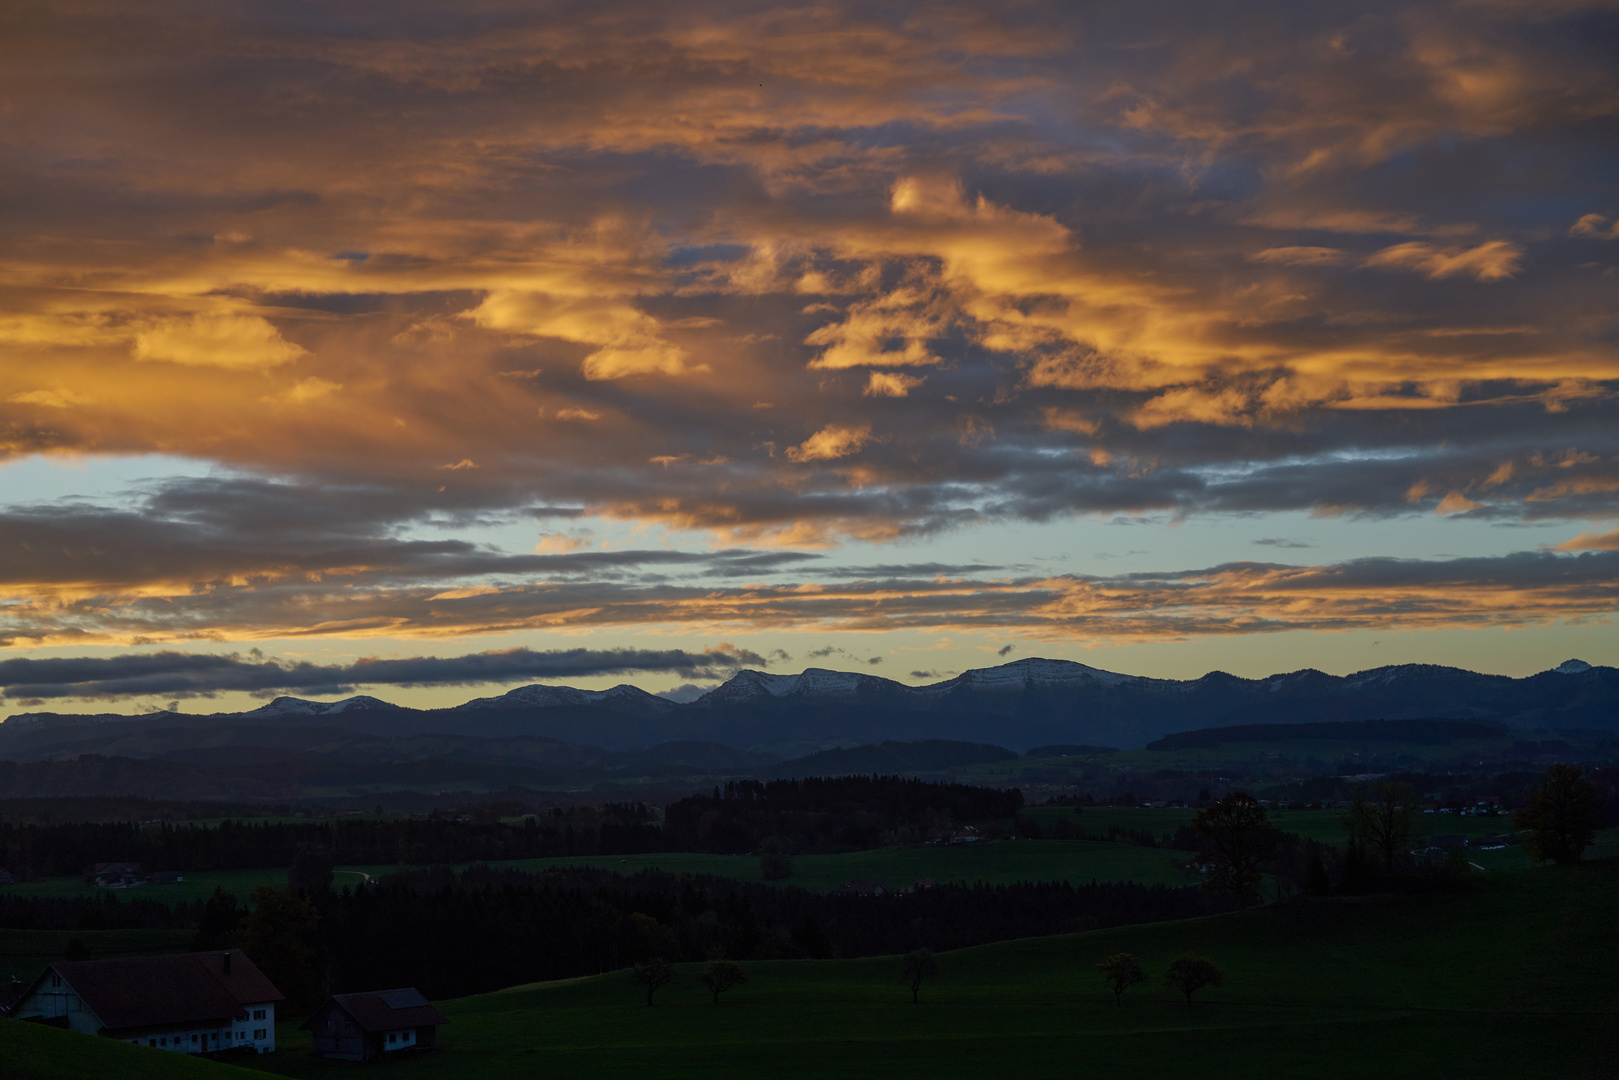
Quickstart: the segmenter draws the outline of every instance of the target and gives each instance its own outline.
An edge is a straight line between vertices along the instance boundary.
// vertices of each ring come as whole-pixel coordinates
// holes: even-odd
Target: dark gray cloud
[[[358,685],[391,686],[472,685],[534,679],[586,678],[633,672],[665,672],[688,676],[722,676],[745,666],[767,667],[769,660],[748,650],[724,649],[695,653],[684,650],[582,649],[541,651],[517,649],[449,657],[363,660],[344,665],[278,662],[232,655],[162,652],[101,658],[0,659],[0,684],[7,699],[35,701],[64,698],[113,699],[147,695],[190,697],[233,691],[262,695],[282,691],[325,694],[348,692]]]

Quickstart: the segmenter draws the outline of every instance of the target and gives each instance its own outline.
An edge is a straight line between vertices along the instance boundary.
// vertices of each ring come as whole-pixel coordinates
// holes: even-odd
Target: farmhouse
[[[204,1053],[233,1048],[251,1048],[261,1053],[275,1050],[275,1006],[285,998],[240,950],[110,960],[55,963],[30,984],[8,1015],[181,1053]]]
[[[436,1047],[436,1028],[448,1020],[413,987],[390,990],[334,995],[302,1026],[313,1033],[313,1053],[328,1058],[358,1061],[375,1061],[399,1051],[432,1049]]]

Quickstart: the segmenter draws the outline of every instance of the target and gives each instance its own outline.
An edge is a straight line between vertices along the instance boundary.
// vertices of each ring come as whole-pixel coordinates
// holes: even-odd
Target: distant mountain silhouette
[[[200,716],[165,712],[139,716],[26,713],[0,724],[0,758],[70,757],[85,753],[148,757],[206,747],[261,746],[312,751],[352,742],[352,752],[390,760],[418,753],[399,740],[440,739],[439,753],[471,762],[576,758],[585,751],[647,752],[656,747],[713,747],[698,754],[717,764],[722,749],[757,752],[759,763],[845,746],[940,740],[1013,748],[1083,745],[1134,748],[1178,732],[1235,725],[1446,719],[1536,730],[1588,729],[1619,733],[1619,669],[1570,660],[1555,669],[1519,679],[1432,665],[1393,665],[1340,677],[1309,669],[1252,680],[1217,671],[1187,682],[1116,674],[1069,661],[1030,658],[916,688],[875,676],[813,668],[792,676],[745,670],[693,702],[679,704],[624,684],[601,692],[534,684],[446,709],[412,710],[364,696],[326,703],[283,697],[251,711]]]

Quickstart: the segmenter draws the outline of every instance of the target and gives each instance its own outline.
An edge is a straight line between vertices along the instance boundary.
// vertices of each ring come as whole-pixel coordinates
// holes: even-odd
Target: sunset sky
[[[372,694],[407,705],[449,704],[533,681],[694,693],[746,665],[784,673],[823,665],[917,683],[1033,655],[1170,678],[1432,662],[1522,676],[1571,658],[1619,664],[1619,5],[1575,0],[925,4],[305,3],[82,3],[6,4],[0,32],[0,712],[247,708],[273,695]]]

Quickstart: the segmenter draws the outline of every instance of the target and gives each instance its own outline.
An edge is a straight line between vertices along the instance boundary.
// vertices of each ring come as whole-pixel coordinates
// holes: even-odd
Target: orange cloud
[[[1619,551],[1619,529],[1605,534],[1581,534],[1556,546],[1555,550],[1564,551]]]
[[[1507,279],[1518,273],[1524,252],[1518,245],[1505,241],[1490,241],[1472,248],[1449,247],[1437,248],[1425,242],[1411,241],[1386,248],[1364,259],[1363,265],[1376,268],[1409,270],[1435,280],[1459,275],[1472,277],[1480,282],[1492,282]]]
[[[809,462],[821,460],[833,460],[858,452],[871,438],[871,424],[858,426],[830,425],[817,432],[801,444],[787,450],[788,459],[797,462]]]

